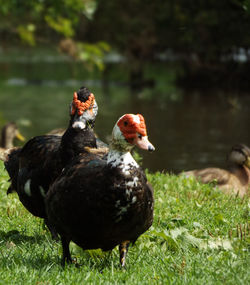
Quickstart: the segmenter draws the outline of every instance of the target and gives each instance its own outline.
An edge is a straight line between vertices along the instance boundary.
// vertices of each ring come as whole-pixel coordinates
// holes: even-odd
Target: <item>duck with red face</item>
[[[96,138],[93,129],[97,112],[97,106],[94,95],[85,87],[81,87],[78,92],[74,92],[73,99],[70,106],[70,118],[69,125],[63,136],[53,135],[45,135],[37,136],[31,139],[22,147],[9,154],[5,162],[5,166],[10,176],[11,182],[8,193],[16,191],[21,202],[29,212],[36,216],[44,219],[53,236],[56,237],[56,233],[48,222],[45,210],[44,198],[48,190],[50,185],[56,178],[67,164],[81,153],[85,151],[84,147],[89,147],[96,148]]]
[[[129,244],[135,242],[139,236],[145,232],[151,225],[153,220],[153,209],[154,205],[153,190],[147,180],[145,173],[133,158],[130,152],[135,145],[147,151],[153,151],[154,147],[149,141],[147,135],[145,122],[142,115],[126,114],[119,119],[114,127],[108,154],[101,157],[94,154],[83,154],[74,162],[64,169],[62,173],[52,185],[49,190],[46,196],[46,205],[48,218],[60,234],[63,248],[63,263],[72,261],[69,250],[69,242],[73,241],[84,249],[91,249],[100,248],[105,251],[112,250],[115,246],[119,245],[121,266],[125,266],[125,259]]]

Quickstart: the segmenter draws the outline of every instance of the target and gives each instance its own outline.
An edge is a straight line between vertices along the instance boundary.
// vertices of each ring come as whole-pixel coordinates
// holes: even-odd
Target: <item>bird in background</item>
[[[2,129],[1,131],[0,146],[0,160],[6,160],[9,153],[14,147],[14,140],[16,139],[23,142],[25,139],[20,132],[15,122],[10,122],[6,124],[5,124]]]
[[[181,175],[188,177],[192,176],[196,178],[203,183],[208,183],[215,182],[219,189],[221,189],[224,193],[229,194],[234,194],[238,195],[242,197],[249,194],[250,182],[250,150],[248,146],[244,144],[235,144],[228,155],[228,169],[215,168],[211,167],[210,168],[200,169],[183,172]]]

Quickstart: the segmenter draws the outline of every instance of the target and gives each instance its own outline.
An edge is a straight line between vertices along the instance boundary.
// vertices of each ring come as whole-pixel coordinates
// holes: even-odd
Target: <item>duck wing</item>
[[[26,143],[26,144],[21,150],[19,154],[19,169],[17,181],[17,192],[22,203],[33,215],[44,218],[45,214],[44,197],[51,183],[60,173],[62,168],[58,150],[60,146],[61,138],[60,136],[46,135],[48,136],[39,136],[35,137]]]
[[[111,168],[107,165],[105,157],[101,159],[94,155],[90,155],[80,158],[76,163],[65,168],[61,174],[51,186],[47,194],[46,199],[47,212],[49,220],[55,227],[60,234],[68,240],[72,240],[84,249],[102,248],[104,250],[110,250],[125,240],[129,240],[134,243],[137,238],[151,226],[153,219],[153,192],[151,187],[147,182],[144,172],[139,169],[135,169],[133,175],[124,176],[121,169],[115,168]]]
[[[4,164],[7,171],[9,175],[11,184],[10,185],[7,191],[7,194],[9,194],[16,191],[17,187],[17,180],[19,168],[19,155],[21,151],[21,148],[14,148],[10,150],[8,150],[8,153],[5,158]]]
[[[203,183],[208,183],[215,182],[219,185],[227,183],[227,182],[230,178],[230,172],[226,170],[219,168],[205,168],[205,169],[189,171],[182,173],[187,177],[193,176],[195,177],[200,181]]]

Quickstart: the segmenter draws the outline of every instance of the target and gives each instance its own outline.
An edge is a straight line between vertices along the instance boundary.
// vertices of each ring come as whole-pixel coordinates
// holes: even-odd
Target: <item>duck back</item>
[[[84,249],[100,248],[104,250],[110,250],[125,240],[129,240],[135,242],[137,238],[151,226],[153,219],[153,192],[151,187],[147,182],[144,172],[139,168],[130,169],[129,175],[124,175],[122,169],[109,167],[105,160],[89,154],[87,159],[80,160],[74,165],[65,170],[52,185],[46,198],[48,218],[54,225],[60,234],[68,239],[73,241]]]

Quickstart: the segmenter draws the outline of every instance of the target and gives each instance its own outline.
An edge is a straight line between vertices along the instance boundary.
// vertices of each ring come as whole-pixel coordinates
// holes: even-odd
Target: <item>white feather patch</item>
[[[132,203],[133,204],[137,201],[137,197],[135,196],[133,196],[131,204]]]
[[[140,124],[140,117],[137,115],[131,115],[133,116],[133,120],[138,124]]]
[[[46,195],[45,191],[42,186],[39,186],[40,192],[43,197],[47,196]]]
[[[25,184],[24,187],[24,192],[25,192],[27,196],[31,197],[31,188],[30,190],[31,179],[28,179]]]
[[[87,126],[86,125],[84,122],[80,121],[75,121],[72,126],[74,128],[83,129]]]
[[[138,165],[130,153],[130,152],[121,153],[121,152],[113,150],[111,150],[108,155],[107,163],[111,165],[112,167],[116,167],[120,168],[125,175],[129,175],[130,173],[130,171],[129,170],[134,167],[136,168],[140,167]]]
[[[138,177],[135,176],[133,180],[134,181],[128,181],[126,184],[127,187],[135,187],[139,184],[137,182],[139,181]]]
[[[132,189],[126,189],[126,192],[127,198],[130,198],[130,196],[132,193]]]

